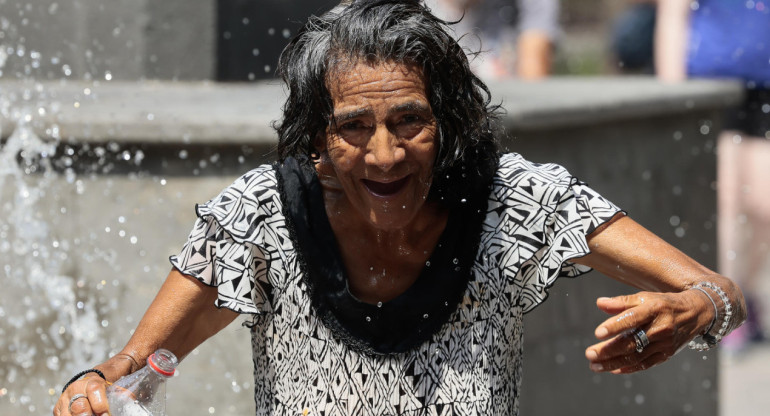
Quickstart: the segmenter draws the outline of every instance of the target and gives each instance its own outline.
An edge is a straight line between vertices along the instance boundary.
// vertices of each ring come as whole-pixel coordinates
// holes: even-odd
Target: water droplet
[[[430,267],[431,265],[430,261],[426,261],[425,265],[427,266],[425,267]]]
[[[383,306],[383,302],[379,301],[381,302],[378,302],[376,306],[379,308],[381,308]]]
[[[370,316],[366,316],[366,318],[365,318],[367,322],[371,322],[371,318]]]
[[[287,39],[291,36],[291,32],[288,28],[284,28],[282,32],[283,37]]]
[[[452,261],[452,263],[456,265],[457,263],[458,265],[459,260],[458,258],[454,258]]]
[[[188,153],[187,151],[183,149],[184,150],[180,150],[178,154],[179,159],[183,159],[181,160],[187,159],[188,155]]]
[[[423,319],[427,319],[429,317],[429,313],[428,315],[427,313],[423,315]]]

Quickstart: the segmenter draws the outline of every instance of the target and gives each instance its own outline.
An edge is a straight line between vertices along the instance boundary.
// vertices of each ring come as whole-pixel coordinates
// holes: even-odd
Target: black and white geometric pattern
[[[284,217],[274,167],[265,165],[248,172],[214,199],[197,207],[199,218],[181,253],[170,260],[181,271],[219,289],[217,306],[255,315],[251,327],[255,373],[255,397],[258,415],[517,415],[522,363],[522,316],[547,298],[547,290],[560,276],[573,277],[591,270],[568,261],[590,252],[584,237],[619,212],[617,207],[577,180],[559,165],[530,163],[515,153],[502,155],[482,228],[481,241],[462,302],[444,325],[428,341],[405,353],[375,356],[359,353],[335,338],[314,312]]]

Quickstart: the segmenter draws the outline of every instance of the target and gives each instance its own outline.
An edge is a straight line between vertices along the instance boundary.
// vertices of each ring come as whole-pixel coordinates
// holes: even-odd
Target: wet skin
[[[390,300],[411,286],[428,258],[445,226],[448,213],[436,203],[427,201],[437,149],[437,124],[431,109],[421,71],[413,66],[385,62],[376,64],[360,63],[341,67],[331,73],[327,81],[333,104],[333,116],[325,135],[317,140],[316,146],[322,158],[316,167],[323,187],[327,214],[337,239],[347,271],[351,292],[362,300],[373,303]]]

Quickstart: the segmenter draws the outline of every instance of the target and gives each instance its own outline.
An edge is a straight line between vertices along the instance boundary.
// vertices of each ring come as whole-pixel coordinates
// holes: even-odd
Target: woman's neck
[[[348,285],[352,294],[362,301],[374,304],[391,300],[405,291],[416,281],[438,242],[440,237],[446,226],[450,211],[436,203],[426,202],[412,221],[399,229],[381,229],[352,208],[340,190],[324,188],[324,200],[328,219],[336,238],[348,278]]]

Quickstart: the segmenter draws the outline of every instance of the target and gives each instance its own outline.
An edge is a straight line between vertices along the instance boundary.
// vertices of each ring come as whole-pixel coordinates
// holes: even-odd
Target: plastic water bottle
[[[178,361],[175,355],[166,349],[159,349],[147,358],[147,365],[143,368],[118,380],[107,388],[107,397],[109,405],[109,411],[112,416],[165,416],[166,397],[165,392],[165,383],[168,378],[174,375]]]

